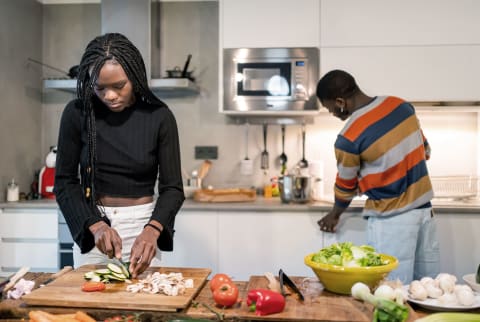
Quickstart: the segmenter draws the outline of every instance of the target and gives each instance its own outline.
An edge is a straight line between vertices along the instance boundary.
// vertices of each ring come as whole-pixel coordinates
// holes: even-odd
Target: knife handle
[[[73,267],[71,266],[64,266],[61,270],[55,273],[50,277],[53,279],[55,279],[63,275],[68,272],[73,270]]]
[[[10,280],[7,285],[3,288],[3,292],[5,292],[12,288],[20,278],[22,278],[30,269],[30,267],[23,267],[19,269],[15,275],[10,278]]]

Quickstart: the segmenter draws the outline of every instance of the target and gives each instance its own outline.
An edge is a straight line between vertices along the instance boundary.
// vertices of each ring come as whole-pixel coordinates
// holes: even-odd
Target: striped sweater
[[[339,134],[335,143],[335,150],[338,171],[334,189],[336,207],[347,208],[354,197],[359,193],[363,193],[368,197],[364,207],[364,216],[394,215],[417,208],[429,206],[433,195],[432,187],[428,173],[426,162],[430,154],[430,148],[426,139],[423,134],[413,107],[408,103],[396,97],[389,96],[377,97],[367,105],[355,111]]]

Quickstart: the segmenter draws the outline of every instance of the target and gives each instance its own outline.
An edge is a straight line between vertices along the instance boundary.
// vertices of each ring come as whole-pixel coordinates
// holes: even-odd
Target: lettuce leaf
[[[323,248],[313,255],[312,261],[322,263],[341,266],[354,267],[377,266],[384,265],[379,254],[375,251],[374,247],[367,245],[356,246],[351,242],[343,242],[341,243],[334,243],[327,247]]]

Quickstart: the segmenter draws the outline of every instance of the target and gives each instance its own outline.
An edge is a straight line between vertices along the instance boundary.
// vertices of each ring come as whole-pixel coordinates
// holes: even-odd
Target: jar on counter
[[[19,187],[17,183],[16,183],[13,178],[8,184],[7,187],[7,202],[12,202],[19,201]]]

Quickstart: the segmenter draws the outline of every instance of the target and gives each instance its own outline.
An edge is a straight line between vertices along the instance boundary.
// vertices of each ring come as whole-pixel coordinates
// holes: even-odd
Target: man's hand
[[[105,254],[110,258],[116,257],[117,258],[121,258],[122,252],[122,241],[116,230],[112,228],[103,221],[99,221],[88,228],[94,236],[95,244],[100,251]]]
[[[336,207],[334,207],[330,212],[317,222],[319,226],[321,231],[329,232],[333,233],[336,232],[336,227],[339,221],[339,219],[344,210]]]
[[[148,225],[143,230],[140,234],[136,239],[133,245],[131,250],[130,265],[129,270],[131,273],[133,278],[135,278],[142,273],[150,266],[151,260],[155,257],[157,249],[157,241],[163,228],[161,224],[155,221],[150,221],[149,224],[154,226],[158,228],[158,230]]]

